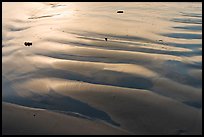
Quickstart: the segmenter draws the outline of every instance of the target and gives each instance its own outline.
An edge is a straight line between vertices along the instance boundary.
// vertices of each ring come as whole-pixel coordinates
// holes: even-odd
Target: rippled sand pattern
[[[118,131],[124,131],[125,134],[202,134],[202,98],[202,3],[196,3],[97,3],[46,3],[3,3],[2,48],[2,94],[3,104],[8,103],[14,104],[31,108],[42,109],[81,119],[85,119],[92,122],[104,123],[113,128],[118,130],[117,134],[123,134]],[[9,128],[7,118],[4,118],[4,108],[3,110],[3,133],[8,134],[13,132]],[[28,47],[23,44],[28,41],[31,41],[33,45]],[[97,132],[92,134],[107,134],[105,127],[103,132]],[[117,10],[124,10],[124,13],[117,14]],[[71,134],[78,134],[81,132],[68,132]],[[27,133],[23,128],[22,126],[21,133]],[[83,127],[80,129],[83,134]]]

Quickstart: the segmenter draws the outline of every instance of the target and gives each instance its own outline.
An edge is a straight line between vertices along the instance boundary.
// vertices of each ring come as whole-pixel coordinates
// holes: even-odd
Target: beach
[[[202,135],[202,3],[197,2],[193,3],[143,2],[80,2],[2,2],[2,77],[2,134],[38,134],[89,135],[126,135]]]

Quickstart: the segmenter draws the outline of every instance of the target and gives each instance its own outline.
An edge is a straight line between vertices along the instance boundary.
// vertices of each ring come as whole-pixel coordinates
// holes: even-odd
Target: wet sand
[[[3,125],[2,130],[3,134],[148,134],[202,134],[202,11],[202,3],[196,3],[82,3],[7,3],[3,2],[2,47],[2,75]],[[23,42],[32,42],[32,46],[25,46]],[[117,14],[117,10],[123,10],[124,13]]]

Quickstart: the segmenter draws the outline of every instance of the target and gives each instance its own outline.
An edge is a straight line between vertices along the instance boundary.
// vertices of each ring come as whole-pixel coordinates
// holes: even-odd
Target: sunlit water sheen
[[[114,119],[114,114],[111,114],[111,110],[106,110],[106,106],[98,107],[100,103],[96,104],[88,102],[77,94],[79,90],[82,95],[87,91],[106,91],[105,87],[110,87],[117,97],[117,90],[121,90],[125,92],[131,89],[139,89],[143,92],[150,92],[160,96],[183,104],[190,109],[193,108],[201,112],[202,107],[202,3],[130,3],[3,3],[2,62],[2,94],[3,101],[25,106],[37,108],[41,108],[78,115],[82,117],[102,120],[116,126],[121,126],[120,122]],[[24,41],[32,41],[32,46],[28,47],[24,46]],[[117,14],[117,10],[124,10],[123,14]],[[123,107],[124,111],[129,108]]]

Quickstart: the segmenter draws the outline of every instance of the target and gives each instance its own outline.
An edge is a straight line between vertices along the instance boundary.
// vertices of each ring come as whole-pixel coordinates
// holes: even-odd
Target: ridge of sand
[[[2,117],[3,121],[2,132],[4,134],[37,134],[35,135],[44,134],[51,134],[49,135],[56,134],[76,134],[74,135],[81,134],[89,135],[94,134],[131,134],[126,131],[120,129],[103,123],[98,121],[92,121],[67,115],[65,115],[49,111],[42,109],[37,109],[25,107],[4,102],[2,104]]]

